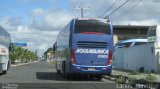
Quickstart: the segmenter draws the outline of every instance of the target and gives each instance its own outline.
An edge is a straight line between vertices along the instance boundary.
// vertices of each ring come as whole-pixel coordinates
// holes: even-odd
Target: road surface
[[[21,66],[17,66],[11,67],[11,68],[6,75],[0,75],[0,80],[1,86],[6,87],[6,86],[13,87],[18,87],[14,89],[103,89],[109,87],[107,88],[111,87],[110,88],[114,86],[115,87],[114,85],[117,85],[113,82],[105,79],[103,79],[100,81],[99,81],[95,79],[73,79],[69,80],[65,79],[59,74],[57,74],[55,68],[54,64],[42,61],[43,62],[39,62],[25,65]],[[4,87],[3,89],[5,89]]]

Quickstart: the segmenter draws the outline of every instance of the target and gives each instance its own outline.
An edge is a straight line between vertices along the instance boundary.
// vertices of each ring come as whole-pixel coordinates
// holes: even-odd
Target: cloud
[[[24,17],[14,16],[9,16],[1,17],[0,24],[3,28],[4,28],[11,34],[13,42],[14,41],[24,41],[28,42],[29,46],[29,48],[33,50],[34,51],[38,49],[40,53],[41,54],[50,47],[52,47],[57,38],[57,36],[59,32],[72,18],[77,17],[81,17],[81,15],[80,10],[77,10],[73,8],[75,7],[79,7],[90,8],[84,10],[84,17],[97,17],[103,14],[111,5],[116,0],[68,0],[69,4],[70,7],[66,8],[62,6],[60,10],[57,6],[57,8],[41,8],[43,7],[34,8],[28,14],[30,22],[31,23],[25,23]],[[143,0],[138,6],[126,13],[125,12],[130,8],[134,6],[139,0],[129,0],[131,1],[111,15],[110,18],[113,23],[114,24],[118,24],[129,25],[127,24],[136,25],[152,25],[159,24],[160,22],[160,18],[159,13],[160,15],[160,9],[158,9],[160,6],[159,0]],[[114,10],[124,2],[124,0],[119,0],[118,4],[117,4],[111,9],[100,18],[102,18],[106,16]],[[26,4],[30,2],[38,3],[40,1],[38,0],[21,0]],[[46,0],[53,3],[53,5],[59,1],[55,0]],[[45,2],[45,0],[42,1]]]
[[[32,16],[44,16],[46,14],[44,9],[40,8],[36,8],[38,9],[34,9],[32,12]]]
[[[34,51],[38,49],[39,49],[39,53],[42,54],[49,46],[50,48],[53,44],[55,42],[58,31],[53,31],[39,30],[34,28],[30,25],[25,25],[21,23],[13,24],[15,25],[11,24],[15,21],[10,20],[10,18],[5,18],[7,17],[3,18],[4,19],[0,21],[0,25],[4,28],[11,34],[12,40],[14,42],[22,42],[24,41],[28,43],[33,43],[31,44],[30,44],[29,48],[32,48],[32,51]],[[42,45],[48,45],[44,47],[46,47],[46,48],[42,47],[44,48],[41,48]]]
[[[112,23],[119,24],[121,22],[128,22],[128,24],[131,22],[138,22],[136,23],[140,25],[143,24],[147,23],[145,24],[148,25],[148,23],[153,23],[153,22],[154,20],[155,22],[154,21],[155,24],[159,24],[160,20],[158,19],[160,19],[159,15],[160,11],[158,8],[160,5],[160,3],[156,3],[152,0],[144,0],[135,7],[131,9],[130,8],[136,5],[139,1],[140,0],[132,0],[134,1],[130,0],[133,2],[130,2],[123,7],[115,13],[110,16],[110,19],[114,22]],[[129,10],[128,11],[128,12],[125,11]],[[146,20],[148,22],[145,22]]]
[[[61,27],[63,27],[71,20],[72,16],[68,11],[62,10],[61,11],[57,10],[47,10],[38,8],[38,9],[33,10],[32,14],[31,12],[33,19],[32,25],[35,29],[36,28],[40,30],[58,30],[63,28]]]
[[[159,21],[155,19],[150,19],[152,20],[143,20],[139,21],[135,20],[129,21],[124,21],[118,22],[115,24],[122,25],[129,25],[127,24],[134,25],[145,25],[150,26],[159,24]]]
[[[23,24],[23,19],[19,17],[5,17],[0,21],[0,25],[4,28],[10,33],[12,37],[12,41],[15,42],[19,42],[24,41],[28,43],[29,44],[28,48],[33,50],[34,51],[38,49],[40,54],[42,55],[44,51],[45,51],[50,47],[52,47],[57,38],[57,36],[60,30],[71,20],[72,16],[68,11],[62,10],[63,11],[56,10],[50,11],[52,10],[47,10],[40,8],[36,8],[38,9],[34,9],[31,13],[31,16],[32,20],[30,24]]]
[[[58,0],[20,0],[21,2],[26,3],[33,2],[31,3],[36,2],[34,3],[40,2],[38,1],[45,2],[47,1],[54,2]]]
[[[31,31],[30,28],[28,26],[24,25],[19,25],[18,24],[16,33],[23,34],[31,34],[32,33],[32,29]]]
[[[160,15],[160,9],[158,9],[160,6],[160,0],[144,0],[141,2],[135,7],[135,5],[141,0],[130,0],[129,2],[112,14],[110,16],[110,20],[115,24],[119,24],[126,23],[124,24],[136,23],[138,25],[144,24],[148,25],[148,23],[160,24],[160,18],[159,13]],[[88,9],[84,10],[84,16],[87,17],[97,17],[101,16],[101,18],[105,17],[117,8],[123,3],[126,1],[124,0],[119,0],[119,2],[113,7],[108,11],[106,10],[117,0],[82,0],[83,4],[81,5],[80,6],[83,7],[90,7],[90,9]],[[70,1],[73,5],[74,6],[74,0],[70,0]],[[77,10],[74,10],[75,13],[79,13],[81,12]],[[75,5],[76,6],[80,7],[79,6],[78,4]],[[102,15],[105,11],[106,13],[103,15]],[[80,13],[79,15],[80,18]],[[79,2],[80,4],[80,1]],[[135,8],[132,8],[133,7]],[[131,8],[133,9],[130,9]],[[153,22],[154,21],[156,22]]]

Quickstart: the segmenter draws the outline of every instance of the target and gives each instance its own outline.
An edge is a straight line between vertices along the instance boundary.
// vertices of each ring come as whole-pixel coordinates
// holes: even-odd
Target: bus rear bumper
[[[111,74],[112,70],[112,65],[102,66],[91,66],[77,65],[72,64],[70,67],[70,73],[83,74],[99,74],[100,75]]]

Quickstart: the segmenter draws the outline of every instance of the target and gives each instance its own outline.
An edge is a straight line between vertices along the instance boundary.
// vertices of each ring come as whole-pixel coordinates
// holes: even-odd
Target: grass
[[[55,61],[53,61],[51,62],[48,63],[55,64]]]
[[[130,75],[137,75],[141,73],[135,71],[135,72],[130,73]]]
[[[122,76],[117,77],[116,80],[118,83],[125,83],[125,81],[126,81],[124,76],[120,75]]]
[[[146,79],[148,81],[152,82],[156,81],[156,77],[155,74],[147,74]]]

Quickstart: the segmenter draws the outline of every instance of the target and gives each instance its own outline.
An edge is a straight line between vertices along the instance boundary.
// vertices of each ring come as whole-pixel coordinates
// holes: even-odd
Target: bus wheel
[[[57,73],[60,74],[62,72],[59,70],[57,70]]]
[[[108,73],[107,76],[111,76],[111,73]]]
[[[102,75],[98,75],[96,76],[97,80],[102,80]]]
[[[66,72],[65,61],[63,61],[62,66],[62,74],[63,78],[66,78]]]
[[[6,70],[1,73],[3,74],[7,74],[7,70]]]
[[[11,65],[11,61],[8,61],[7,68],[7,70],[9,70]]]
[[[64,67],[62,70],[62,75],[64,79],[66,76]]]
[[[71,75],[69,74],[67,74],[65,75],[67,79],[71,79]]]

